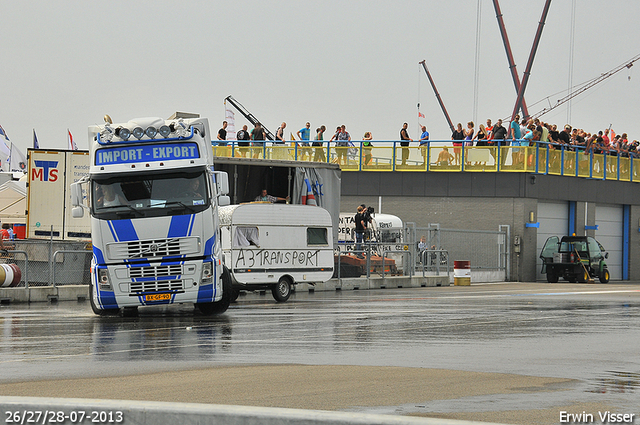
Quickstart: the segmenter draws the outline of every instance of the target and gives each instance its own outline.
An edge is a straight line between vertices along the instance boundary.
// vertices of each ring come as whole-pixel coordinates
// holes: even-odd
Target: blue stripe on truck
[[[135,241],[139,240],[137,233],[133,224],[131,220],[114,220],[108,222],[115,236],[117,241],[125,242],[126,241]]]
[[[195,218],[195,214],[190,215],[182,215],[172,216],[171,221],[169,228],[168,234],[168,238],[183,237],[187,236],[190,234],[192,227],[192,222]]]

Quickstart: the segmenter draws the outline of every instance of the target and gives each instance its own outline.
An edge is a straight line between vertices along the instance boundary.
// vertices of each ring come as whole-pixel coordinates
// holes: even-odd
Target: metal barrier
[[[510,255],[510,245],[509,240],[510,226],[501,224],[498,231],[461,229],[441,229],[438,224],[432,224],[430,228],[416,228],[417,234],[423,236],[427,239],[427,246],[432,247],[427,251],[446,251],[449,258],[470,260],[473,270],[491,270],[504,271],[508,277],[508,267]],[[469,237],[471,233],[473,237]]]
[[[398,246],[403,244],[384,242],[372,242],[369,240],[361,242],[364,249],[359,250],[350,249],[357,244],[351,241],[345,242],[340,242],[338,247],[334,249],[334,254],[338,256],[338,262],[337,267],[338,269],[337,278],[341,278],[341,269],[342,257],[351,254],[364,254],[366,261],[366,269],[360,276],[366,275],[367,278],[371,277],[372,269],[378,268],[371,261],[371,256],[376,256],[381,257],[381,266],[382,270],[380,274],[382,278],[386,278],[385,265],[385,260],[389,253],[401,253],[403,259],[403,269],[408,272],[408,276],[412,276],[414,271],[411,266],[405,267],[404,266],[412,264],[412,251],[403,249],[399,250],[385,249],[385,247]],[[404,258],[407,254],[409,257],[406,264]]]
[[[404,256],[408,254],[409,260],[410,261],[406,264],[412,264],[412,256],[410,251],[406,250],[386,250],[383,252],[382,259],[382,278],[385,278],[385,259],[389,253],[401,253],[404,261]],[[409,277],[413,276],[414,267],[408,267],[409,273]]]
[[[70,262],[68,261],[63,264],[67,265],[71,263],[71,267],[67,267],[66,273],[67,275],[66,284],[90,284],[90,276],[89,269],[86,268],[87,256],[91,257],[94,254],[90,251],[84,250],[58,250],[52,254],[52,275],[51,282],[54,287],[56,287],[56,257],[60,254],[76,254],[75,258]],[[78,262],[78,254],[83,254],[85,257],[81,263]],[[74,275],[75,277],[82,276],[78,282],[72,282]],[[74,268],[72,266],[79,264],[82,266],[79,270]]]
[[[239,148],[236,141],[230,141],[227,146],[212,146],[214,156],[223,157],[246,157],[247,151],[251,152],[248,157],[263,159],[274,159],[307,162],[317,162],[336,163],[344,171],[469,172],[521,172],[581,177],[595,179],[640,182],[640,159],[633,154],[612,155],[591,149],[587,151],[585,147],[526,140],[515,140],[527,146],[510,145],[514,140],[493,141],[498,145],[488,146],[452,146],[451,140],[430,140],[426,145],[404,147],[400,146],[400,141],[373,141],[374,146],[364,146],[362,142],[356,142],[353,147],[338,147],[335,142],[324,141],[322,147],[278,144],[267,146],[267,141],[262,146]],[[410,156],[403,161],[399,151],[407,149]]]
[[[447,250],[439,249],[428,249],[424,250],[420,253],[421,261],[421,265],[417,267],[422,268],[422,274],[424,278],[427,271],[431,271],[435,268],[436,277],[440,275],[440,269],[443,264],[446,269],[447,276],[450,272],[449,254]]]
[[[341,279],[341,262],[343,255],[345,256],[348,254],[343,254],[343,251],[340,250],[340,246],[334,249],[334,258],[337,257],[337,273],[336,278]],[[365,254],[366,260],[367,258],[366,265],[366,277],[369,278],[370,276],[370,261],[371,251],[369,246],[369,250],[351,250],[347,253],[360,253]]]
[[[88,246],[86,242],[74,241],[56,241],[48,240],[29,239],[14,241],[16,249],[3,251],[0,261],[12,262],[18,265],[22,274],[21,280],[17,287],[28,288],[32,287],[59,286],[66,284],[86,284],[90,282],[89,274],[90,260],[93,252],[84,248]],[[73,256],[65,261],[64,255]]]
[[[402,233],[402,242],[379,242],[363,241],[361,250],[352,249],[357,245],[354,241],[340,241],[336,250],[342,253],[358,254],[362,253],[367,255],[366,276],[370,277],[373,266],[369,260],[372,254],[382,257],[382,278],[387,274],[386,270],[387,258],[393,254],[401,254],[400,259],[396,259],[396,263],[404,275],[413,276],[422,273],[423,277],[429,272],[435,272],[436,277],[445,271],[449,276],[452,270],[452,259],[464,259],[470,261],[473,270],[477,272],[482,271],[491,279],[502,278],[509,276],[510,247],[510,227],[506,225],[500,225],[498,230],[443,229],[437,224],[432,224],[427,228],[417,228],[414,223],[405,223],[405,228]],[[428,249],[422,251],[418,250],[417,243],[422,237]],[[338,268],[343,261],[340,257],[338,261]],[[474,238],[469,238],[469,234],[473,234]],[[338,269],[337,277],[341,277]]]

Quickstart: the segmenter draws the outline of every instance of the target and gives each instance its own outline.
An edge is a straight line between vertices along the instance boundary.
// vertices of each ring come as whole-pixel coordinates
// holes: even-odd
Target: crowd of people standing
[[[498,119],[494,125],[490,118],[476,130],[473,121],[468,122],[464,129],[462,123],[458,123],[451,135],[453,154],[448,162],[454,165],[460,164],[462,146],[510,146],[513,163],[523,160],[524,150],[519,147],[535,146],[539,142],[543,142],[551,149],[561,149],[634,158],[640,158],[640,144],[637,140],[629,141],[627,133],[615,134],[611,128],[601,130],[596,133],[589,133],[582,129],[574,128],[568,124],[559,131],[557,125],[543,122],[537,118],[520,120],[520,116],[516,115],[512,120],[504,125],[502,119]],[[326,158],[324,143],[326,128],[323,124],[315,130],[316,134],[311,144],[311,126],[308,121],[304,127],[296,132],[300,159],[304,160],[325,162]],[[267,138],[264,128],[258,122],[250,132],[245,124],[237,134],[239,152],[242,157],[259,158]],[[328,141],[334,142],[338,164],[346,164],[349,150],[355,146],[345,125],[339,125]],[[414,141],[409,135],[407,122],[400,129],[401,164],[405,166],[410,155],[409,145]],[[362,138],[364,164],[370,164],[372,160],[373,134],[367,130]],[[422,155],[426,162],[429,133],[425,126],[421,126],[422,132],[418,141]],[[274,145],[284,145],[286,123],[282,122],[276,132]],[[226,146],[227,123],[225,120],[217,136],[219,146]]]
[[[574,128],[568,124],[559,132],[557,125],[543,122],[538,119],[521,119],[517,114],[505,129],[501,119],[497,120],[496,124],[492,124],[491,118],[487,120],[486,125],[480,124],[476,134],[474,130],[474,122],[469,122],[466,129],[462,130],[462,124],[458,123],[451,137],[454,146],[462,146],[463,139],[466,146],[472,146],[475,140],[477,146],[510,146],[514,147],[529,146],[535,146],[537,142],[549,143],[549,149],[558,149],[563,148],[570,151],[582,151],[598,153],[607,153],[615,156],[632,157],[640,158],[639,142],[635,140],[630,142],[626,133],[616,135],[610,128],[593,133],[589,133],[582,129]]]

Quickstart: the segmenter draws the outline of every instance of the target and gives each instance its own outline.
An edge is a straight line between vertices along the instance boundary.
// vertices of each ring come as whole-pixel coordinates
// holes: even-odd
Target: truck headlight
[[[169,127],[170,126],[164,125],[160,127],[158,131],[161,135],[163,138],[167,138],[170,135],[171,131]]]
[[[115,135],[124,141],[127,141],[131,135],[131,131],[128,128],[124,127],[117,127],[115,131]]]
[[[204,264],[203,262],[202,273],[202,284],[210,284],[212,281],[213,262],[205,262]]]
[[[133,136],[137,138],[139,141],[144,135],[144,130],[140,127],[135,127],[132,132]]]
[[[145,134],[151,139],[154,139],[158,132],[158,130],[154,127],[150,126],[145,130]]]
[[[109,271],[105,268],[98,270],[98,281],[100,289],[105,290],[112,290],[112,287],[109,280],[108,272]]]

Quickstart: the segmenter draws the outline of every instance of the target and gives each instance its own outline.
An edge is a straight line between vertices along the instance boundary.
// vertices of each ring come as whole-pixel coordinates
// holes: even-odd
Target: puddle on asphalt
[[[526,388],[519,388],[517,393],[471,396],[454,399],[431,400],[420,403],[413,403],[391,406],[357,407],[345,410],[353,412],[384,414],[394,415],[431,414],[442,414],[460,412],[475,412],[520,410],[525,405],[532,409],[551,409],[561,406],[566,406],[578,403],[601,403],[603,394],[607,396],[607,402],[620,406],[631,409],[636,407],[637,399],[636,393],[640,388],[640,373],[617,371],[612,370],[603,373],[596,378],[590,380],[559,383],[542,389],[538,387]]]
[[[607,371],[601,376],[589,381],[589,387],[584,391],[599,394],[614,394],[633,393],[640,389],[640,373],[617,371]]]
[[[552,311],[579,311],[618,310],[622,313],[627,313],[631,312],[636,313],[640,307],[640,303],[603,303],[581,302],[576,302],[552,304],[545,304],[529,302],[526,304],[515,305],[510,308],[514,311],[543,311],[547,312]]]

